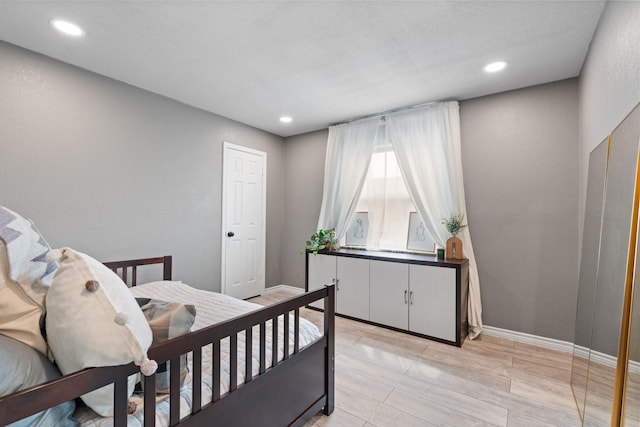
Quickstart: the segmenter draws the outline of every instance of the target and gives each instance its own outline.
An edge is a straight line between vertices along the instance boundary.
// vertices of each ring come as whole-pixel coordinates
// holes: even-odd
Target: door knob
[[[229,237],[233,237],[235,234],[234,232],[230,231],[227,233],[228,238]]]

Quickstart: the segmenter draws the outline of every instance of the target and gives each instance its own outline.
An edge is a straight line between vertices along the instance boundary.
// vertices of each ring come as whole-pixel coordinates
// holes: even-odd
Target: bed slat
[[[180,418],[180,356],[170,360],[169,368],[170,380],[170,425],[175,425],[179,422]]]
[[[325,387],[326,403],[323,409],[324,415],[329,415],[334,411],[335,375],[335,290],[335,286],[328,287],[329,293],[324,299],[324,335],[327,340],[327,345],[325,351]]]
[[[213,342],[212,363],[212,374],[213,396],[213,402],[218,401],[220,398],[220,343],[219,339]]]
[[[145,391],[144,396],[144,427],[155,427],[155,423],[156,397],[156,375],[155,373],[150,376],[143,376],[143,387]]]
[[[277,316],[272,319],[272,367],[276,367],[278,360],[277,361],[278,352],[278,316]]]
[[[253,370],[252,366],[253,360],[252,328],[247,328],[245,331],[245,383],[251,382],[253,374]]]
[[[128,384],[127,377],[119,377],[114,383],[114,425],[119,426],[126,425],[127,414],[128,392]]]
[[[197,412],[201,409],[201,402],[202,368],[202,348],[198,348],[193,350],[192,375],[192,413]]]
[[[299,351],[299,333],[300,321],[299,319],[300,315],[300,311],[297,307],[294,311],[294,354],[298,353]]]
[[[289,332],[290,328],[289,323],[289,312],[284,313],[284,323],[283,340],[284,344],[283,349],[283,359],[285,360],[289,358]]]
[[[234,392],[237,388],[237,361],[238,357],[237,342],[237,334],[232,334],[230,337],[230,345],[229,358],[230,362],[229,371],[230,375],[229,392]]]
[[[259,374],[263,374],[266,369],[266,349],[265,345],[266,339],[266,329],[265,322],[260,322],[260,340],[259,344],[260,350],[260,357]]]

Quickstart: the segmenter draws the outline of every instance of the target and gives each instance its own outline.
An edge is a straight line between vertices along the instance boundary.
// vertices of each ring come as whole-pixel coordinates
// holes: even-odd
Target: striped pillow
[[[191,332],[191,328],[195,320],[196,310],[194,305],[163,301],[154,299],[144,298],[136,298],[151,328],[153,336],[153,345]],[[170,377],[169,372],[170,362],[159,364],[156,373],[156,393],[169,393]],[[186,355],[182,355],[180,365],[180,387],[183,385],[188,373]]]

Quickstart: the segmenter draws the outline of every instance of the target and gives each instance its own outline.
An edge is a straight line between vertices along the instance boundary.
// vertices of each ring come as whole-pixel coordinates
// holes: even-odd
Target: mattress
[[[192,330],[195,331],[219,322],[257,310],[263,306],[216,293],[200,290],[176,281],[159,281],[138,286],[130,289],[135,296],[196,305],[196,318]],[[202,406],[212,401],[211,373],[211,345],[203,349],[202,390]],[[76,411],[76,417],[84,426],[99,427],[113,426],[112,417],[101,417],[88,408],[83,407]],[[299,335],[299,344],[301,349],[323,336],[317,326],[307,320],[300,318]],[[227,393],[229,388],[229,339],[221,340],[221,395]],[[168,426],[169,414],[168,395],[157,395],[156,426]],[[129,400],[137,405],[135,413],[128,416],[128,427],[143,427],[143,396],[134,394]],[[237,372],[238,384],[243,384],[245,376],[245,335],[242,331],[238,336],[238,367]],[[190,374],[181,390],[181,418],[189,414],[192,400],[192,385]],[[259,368],[259,327],[253,327],[252,375],[257,376]],[[266,323],[266,366],[271,366],[272,360],[271,322]],[[283,316],[279,317],[278,360],[282,360],[284,355],[283,329],[284,325]],[[293,317],[290,318],[289,354],[293,353],[294,338]],[[189,357],[189,367],[192,359]]]

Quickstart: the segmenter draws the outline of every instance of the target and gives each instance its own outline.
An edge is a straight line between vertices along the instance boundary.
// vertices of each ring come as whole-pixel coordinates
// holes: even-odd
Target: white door
[[[228,295],[243,299],[259,295],[265,290],[265,228],[266,206],[266,153],[224,142],[223,171],[222,251],[222,292]]]

